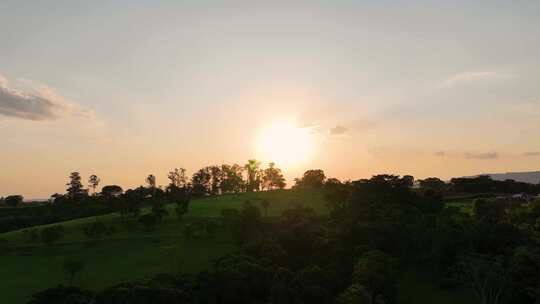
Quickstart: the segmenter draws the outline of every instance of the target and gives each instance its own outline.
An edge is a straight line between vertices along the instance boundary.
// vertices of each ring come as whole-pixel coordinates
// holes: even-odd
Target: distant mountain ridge
[[[536,184],[540,183],[540,171],[530,171],[526,172],[519,172],[497,173],[493,173],[479,174],[482,175],[489,175],[492,179],[497,180],[502,180],[511,179],[516,181],[529,183]]]

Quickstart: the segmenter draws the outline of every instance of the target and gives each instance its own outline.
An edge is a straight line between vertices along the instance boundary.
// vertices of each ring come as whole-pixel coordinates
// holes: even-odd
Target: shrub
[[[63,267],[64,271],[69,275],[69,281],[71,286],[73,282],[74,277],[77,273],[83,270],[85,266],[84,261],[76,259],[71,258],[64,260]]]
[[[40,237],[39,235],[39,231],[36,229],[25,229],[27,230],[23,230],[23,239],[27,242],[28,242],[32,243],[38,241]]]
[[[157,221],[156,217],[152,214],[146,214],[139,217],[139,222],[143,225],[145,230],[150,231],[154,229],[157,222]]]
[[[99,221],[96,221],[83,227],[83,231],[85,235],[89,238],[100,238],[104,236],[105,235],[111,235],[116,232],[113,226],[107,226],[103,223]]]
[[[57,225],[48,227],[42,229],[40,237],[41,237],[41,241],[46,244],[51,244],[59,240],[63,237],[64,231],[64,229],[62,225]]]

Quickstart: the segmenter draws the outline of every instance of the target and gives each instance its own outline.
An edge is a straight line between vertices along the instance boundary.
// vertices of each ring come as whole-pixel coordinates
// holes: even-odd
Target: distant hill
[[[536,184],[540,183],[540,171],[532,171],[528,172],[516,172],[500,173],[496,173],[480,174],[483,175],[489,175],[492,179],[497,180],[503,180],[510,179],[521,182],[524,182]]]

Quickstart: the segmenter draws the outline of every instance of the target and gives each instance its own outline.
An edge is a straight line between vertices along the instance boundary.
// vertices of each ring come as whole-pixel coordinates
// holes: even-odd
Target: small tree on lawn
[[[63,267],[64,271],[68,274],[69,278],[69,285],[73,285],[73,281],[77,273],[81,272],[84,269],[85,265],[83,261],[77,259],[71,258],[64,260]]]

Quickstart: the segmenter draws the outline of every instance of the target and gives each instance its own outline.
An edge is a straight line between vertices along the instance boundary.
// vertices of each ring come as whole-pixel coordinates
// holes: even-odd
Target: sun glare
[[[295,123],[291,121],[278,121],[271,124],[260,133],[257,144],[258,154],[263,161],[267,162],[274,161],[278,166],[287,167],[294,166],[307,160],[311,157],[314,151],[314,146],[313,137],[310,133],[308,128],[298,128]]]

